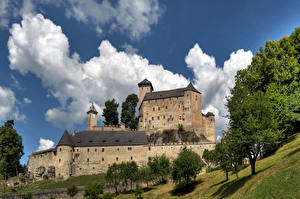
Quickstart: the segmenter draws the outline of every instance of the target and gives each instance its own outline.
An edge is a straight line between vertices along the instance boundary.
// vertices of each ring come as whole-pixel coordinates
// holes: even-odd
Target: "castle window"
[[[102,148],[102,152],[104,152],[104,148]]]
[[[179,120],[181,120],[181,116],[179,116]]]
[[[118,138],[116,141],[115,139],[115,142],[119,142]]]
[[[180,108],[180,105],[178,105],[178,108]]]
[[[118,161],[118,157],[116,157],[116,161]]]
[[[165,119],[165,115],[164,114],[163,119]]]
[[[79,169],[82,170],[82,168]]]
[[[149,145],[148,150],[151,151],[151,147]]]
[[[104,161],[104,158],[102,158],[102,161]]]
[[[155,111],[155,107],[153,107],[153,111]]]
[[[128,150],[131,151],[132,149],[132,147],[128,147]]]
[[[131,155],[131,160],[133,160],[133,157]]]
[[[95,168],[96,167],[91,168],[94,170]]]
[[[95,149],[95,152],[97,152],[97,149]]]
[[[160,116],[158,116],[157,119],[160,120]]]
[[[158,110],[160,110],[160,107],[158,107]]]
[[[145,118],[145,123],[147,120],[147,118]]]
[[[151,127],[154,128],[154,125]]]
[[[152,117],[152,120],[154,120],[154,117]]]
[[[77,153],[79,150],[80,149],[77,149]]]
[[[62,148],[60,148],[60,151],[62,151]]]
[[[87,158],[87,162],[89,162],[89,158]]]
[[[117,151],[119,151],[119,148],[117,148]]]
[[[89,152],[89,148],[88,147],[87,152]]]
[[[59,159],[59,164],[61,161],[61,159]]]
[[[150,157],[148,157],[148,161],[151,162],[152,158]]]
[[[103,143],[107,142],[105,141],[107,140],[102,140]]]

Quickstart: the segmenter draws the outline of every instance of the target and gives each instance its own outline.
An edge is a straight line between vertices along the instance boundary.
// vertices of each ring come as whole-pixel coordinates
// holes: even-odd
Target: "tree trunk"
[[[254,175],[255,173],[255,160],[254,159],[250,159],[251,171],[251,175]]]
[[[228,171],[227,170],[225,171],[226,175],[226,181],[228,181],[229,180],[228,175]]]
[[[238,173],[237,165],[234,165],[234,168],[237,180],[239,178]]]

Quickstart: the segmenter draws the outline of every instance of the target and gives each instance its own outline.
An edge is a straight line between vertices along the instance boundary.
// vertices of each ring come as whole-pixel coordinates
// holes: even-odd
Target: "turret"
[[[139,91],[139,107],[142,104],[144,97],[146,94],[147,93],[149,93],[153,91],[153,87],[151,82],[149,80],[145,79],[142,82],[138,83]]]
[[[90,107],[88,112],[87,113],[87,130],[93,130],[93,127],[96,126],[97,126],[97,118],[98,120],[97,115],[98,113],[95,108],[93,104],[93,102]]]

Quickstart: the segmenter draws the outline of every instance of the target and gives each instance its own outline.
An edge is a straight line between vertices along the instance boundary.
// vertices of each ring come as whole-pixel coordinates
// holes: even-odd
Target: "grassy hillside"
[[[230,175],[230,179],[228,182],[224,182],[225,176],[222,171],[217,171],[210,173],[201,175],[197,178],[198,184],[189,188],[191,189],[189,193],[185,193],[174,191],[175,187],[174,184],[170,183],[154,187],[149,191],[143,193],[143,198],[199,198],[253,198],[257,199],[261,198],[266,199],[282,198],[289,199],[300,198],[300,135],[298,134],[293,141],[285,145],[281,148],[273,155],[257,162],[256,168],[257,174],[253,176],[250,176],[251,171],[250,166],[240,171],[240,177],[237,181],[235,175]],[[134,198],[134,194],[122,194],[117,197],[118,199],[129,198]]]
[[[279,199],[300,198],[300,133],[294,137],[295,139],[281,148],[273,155],[257,162],[256,168],[257,174],[253,176],[250,176],[251,170],[249,166],[239,172],[240,178],[237,180],[234,174],[229,176],[230,180],[226,182],[224,180],[226,175],[221,171],[217,171],[201,175],[197,179],[197,183],[184,193],[178,191],[172,182],[165,184],[152,187],[143,193],[143,198],[147,199],[160,198],[209,198],[244,198],[253,198],[257,199],[261,198],[266,199],[281,198]],[[60,182],[56,182],[53,180],[48,180],[36,182],[25,188],[21,191],[34,191],[47,189],[66,188],[73,184],[77,186],[83,186],[91,181],[105,182],[103,173],[98,175],[83,176],[77,177],[72,177],[65,181]],[[135,198],[133,193],[117,195],[117,199]]]

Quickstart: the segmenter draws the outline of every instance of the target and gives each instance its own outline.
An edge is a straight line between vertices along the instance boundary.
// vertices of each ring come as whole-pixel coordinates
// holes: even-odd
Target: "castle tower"
[[[90,107],[88,112],[87,113],[87,130],[93,130],[93,127],[96,126],[97,126],[97,113],[98,113],[95,108],[92,102],[92,105]]]
[[[153,87],[151,82],[149,80],[145,79],[142,82],[138,83],[139,91],[139,107],[143,101],[145,94],[153,91]]]

